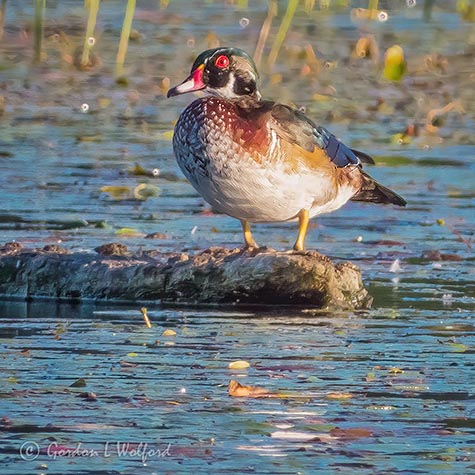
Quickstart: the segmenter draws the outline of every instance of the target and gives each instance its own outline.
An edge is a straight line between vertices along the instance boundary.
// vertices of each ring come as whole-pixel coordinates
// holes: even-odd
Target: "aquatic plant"
[[[253,58],[255,63],[259,68],[262,57],[266,41],[269,35],[272,22],[273,18],[277,15],[277,2],[278,1],[274,0],[269,1],[267,15],[261,27],[258,39]]]
[[[88,19],[86,28],[86,32],[81,56],[80,65],[83,68],[87,67],[90,63],[90,52],[91,48],[95,45],[95,41],[94,32],[96,24],[97,16],[100,4],[100,0],[85,0],[85,6],[89,11]]]
[[[7,0],[2,0],[1,6],[0,9],[0,40],[2,39],[4,30],[3,24],[4,26],[4,21],[6,9],[6,6]]]
[[[35,5],[34,28],[34,62],[37,63],[41,61],[41,54],[43,34],[43,23],[45,6],[46,0],[35,0]],[[3,8],[5,4],[3,4],[2,7]]]
[[[116,76],[119,77],[123,74],[123,68],[128,47],[128,45],[131,29],[136,4],[136,0],[128,0],[121,33],[120,39],[119,46],[116,58]]]
[[[287,4],[287,8],[283,18],[277,34],[275,38],[269,54],[268,60],[268,64],[270,68],[275,64],[279,51],[282,45],[285,38],[293,17],[294,17],[298,4],[298,0],[289,0]]]

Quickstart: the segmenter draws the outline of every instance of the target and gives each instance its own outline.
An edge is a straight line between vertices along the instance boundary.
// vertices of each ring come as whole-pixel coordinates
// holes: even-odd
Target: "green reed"
[[[281,47],[296,11],[299,1],[300,0],[289,0],[287,4],[287,9],[285,13],[278,31],[271,48],[268,59],[268,64],[271,69],[276,61]]]
[[[6,10],[6,6],[7,0],[2,0],[1,6],[0,9],[0,41],[3,37],[4,29],[4,22]]]
[[[253,58],[256,65],[258,68],[260,65],[265,45],[265,44],[269,35],[273,18],[277,15],[278,6],[277,5],[277,0],[270,0],[268,4],[268,9],[266,18],[263,23],[260,31]]]
[[[97,19],[97,16],[100,4],[100,0],[85,0],[85,8],[89,9],[88,22],[87,20],[86,32],[83,47],[81,59],[80,63],[82,67],[88,67],[90,60],[90,52],[95,43],[94,33]]]
[[[128,0],[121,33],[120,39],[119,46],[116,58],[116,76],[119,77],[123,74],[125,59],[128,47],[129,40],[136,4],[136,0]]]
[[[35,63],[41,62],[42,41],[43,37],[43,23],[46,0],[35,0],[34,7],[35,5],[34,28],[34,54],[33,58]]]

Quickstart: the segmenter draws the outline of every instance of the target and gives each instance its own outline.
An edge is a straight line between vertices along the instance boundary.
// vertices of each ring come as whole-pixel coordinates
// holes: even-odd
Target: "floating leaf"
[[[368,382],[374,381],[376,378],[375,373],[371,372],[370,372],[366,374],[365,380]]]
[[[127,170],[131,175],[140,176],[146,176],[150,177],[154,176],[153,171],[149,170],[146,169],[139,164],[136,163],[135,165]]]
[[[104,186],[100,188],[100,192],[108,193],[112,198],[117,199],[130,199],[132,195],[132,191],[130,187],[126,186]]]
[[[397,367],[393,367],[389,369],[389,373],[392,374],[403,374],[404,372],[405,371]]]
[[[143,183],[141,183],[134,188],[133,193],[135,199],[144,201],[145,200],[150,197],[155,197],[160,195],[160,188],[157,186],[152,185]]]
[[[238,382],[234,380],[231,380],[228,387],[228,392],[230,396],[237,397],[263,397],[269,395],[269,392],[265,389],[260,387],[245,385],[243,385]]]
[[[330,392],[332,393],[328,393],[326,396],[327,399],[349,399],[353,397],[352,394],[348,393],[340,392]]]
[[[385,78],[391,81],[400,81],[404,75],[406,70],[406,63],[404,57],[404,52],[400,45],[395,45],[389,48],[388,48],[385,54],[385,63],[383,73]]]
[[[115,234],[117,235],[133,237],[140,237],[144,236],[144,234],[132,228],[130,228],[124,227],[126,228],[121,228],[116,231]]]
[[[411,143],[411,139],[410,136],[404,133],[397,133],[391,136],[391,143],[396,144],[402,145],[406,145]]]
[[[235,370],[239,370],[246,369],[250,367],[250,363],[244,360],[238,360],[228,364],[229,369]]]
[[[467,345],[456,343],[450,343],[450,345],[454,352],[464,352],[468,349]]]
[[[80,378],[78,379],[70,385],[70,387],[74,387],[78,388],[80,387],[84,387],[88,384],[86,384],[86,380],[84,378]]]
[[[162,336],[176,336],[177,334],[177,332],[172,329],[166,329],[162,334]]]
[[[126,355],[129,357],[137,357],[138,355],[138,353],[132,352],[131,352]]]
[[[355,439],[371,437],[374,433],[370,430],[365,428],[346,428],[344,429],[336,427],[336,428],[330,430],[330,434],[335,437],[342,439],[355,440]]]
[[[85,136],[87,135],[80,136],[77,136],[76,138],[78,142],[100,142],[103,140],[103,136],[101,134],[98,134],[94,135]]]

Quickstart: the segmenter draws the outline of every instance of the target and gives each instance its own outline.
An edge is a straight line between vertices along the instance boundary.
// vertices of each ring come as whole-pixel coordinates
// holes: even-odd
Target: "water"
[[[138,309],[74,307],[19,303],[2,308],[2,413],[11,420],[3,426],[3,473],[64,473],[189,473],[193,471],[219,473],[350,473],[470,473],[474,466],[474,443],[473,346],[475,337],[473,312],[446,306],[436,310],[416,309],[403,305],[398,310],[381,307],[369,313],[338,315],[287,311],[279,313],[234,312],[158,309],[151,310],[152,330],[144,327]],[[229,397],[227,386],[231,379],[267,389],[274,397],[254,399]],[[128,451],[119,457],[116,443],[148,444],[150,450],[170,450],[166,456],[143,456]],[[33,462],[20,460],[17,450],[26,441],[37,443],[42,453]],[[71,451],[79,447],[94,455],[86,457],[53,456],[57,445]],[[229,371],[228,362],[241,359],[251,362],[250,370]],[[70,387],[79,378],[85,378],[85,387]],[[162,336],[164,329],[175,329],[177,336]],[[96,394],[88,401],[87,392]]]
[[[317,312],[312,309],[194,309],[150,307],[152,330],[145,327],[138,305],[128,307],[11,302],[0,303],[0,387],[1,471],[5,474],[34,473],[171,473],[368,474],[475,473],[475,413],[473,380],[475,323],[474,231],[475,108],[473,95],[474,29],[445,4],[435,6],[431,23],[422,21],[422,7],[408,8],[400,1],[384,24],[354,24],[347,10],[298,12],[273,74],[262,71],[264,97],[292,100],[306,107],[308,114],[354,147],[370,152],[379,164],[368,172],[405,197],[409,204],[405,209],[351,203],[337,212],[314,221],[306,244],[336,259],[350,259],[361,267],[367,287],[376,300],[369,312]],[[252,52],[267,6],[256,2],[244,9],[218,2],[199,4],[184,19],[178,2],[171,2],[167,10],[157,11],[155,2],[141,2],[133,25],[143,37],[130,45],[127,61],[129,84],[122,88],[113,83],[113,66],[123,12],[111,1],[101,6],[95,50],[103,62],[97,71],[77,72],[66,58],[80,42],[84,21],[82,8],[74,2],[51,3],[46,12],[46,63],[30,69],[31,49],[20,28],[31,19],[30,2],[8,3],[4,39],[0,47],[5,112],[0,118],[0,185],[5,199],[0,214],[0,239],[37,247],[58,243],[72,250],[90,250],[103,243],[119,241],[134,251],[156,247],[165,251],[241,245],[240,224],[230,218],[213,214],[181,175],[173,159],[170,139],[174,121],[192,97],[165,100],[160,83],[167,76],[173,85],[186,77],[194,56],[208,46],[206,36],[210,30],[225,44],[236,44]],[[360,32],[373,31],[381,50],[397,42],[405,48],[409,73],[401,84],[386,84],[372,64],[347,61]],[[414,120],[423,126],[428,111],[459,99],[464,111],[449,113],[437,134],[423,133],[404,146],[392,138]],[[256,242],[280,249],[289,248],[296,235],[295,224],[254,225]],[[301,75],[301,51],[308,42],[333,65],[316,77]],[[266,389],[270,397],[237,399],[228,395],[229,380]],[[437,52],[449,61],[444,72],[424,68],[424,59]],[[129,186],[130,196],[118,200],[100,189],[105,186]],[[145,182],[155,194],[144,201],[133,198],[133,188]],[[230,371],[227,364],[240,358],[252,364],[248,370]],[[54,35],[62,30],[70,42],[61,46]],[[132,168],[138,163],[149,175],[137,175]],[[177,331],[174,337],[161,336],[165,328]],[[244,30],[238,23],[244,16],[251,21]],[[146,239],[148,233],[160,233],[158,240]]]

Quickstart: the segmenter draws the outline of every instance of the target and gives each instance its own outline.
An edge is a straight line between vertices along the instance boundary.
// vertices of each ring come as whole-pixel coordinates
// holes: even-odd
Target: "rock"
[[[316,252],[280,252],[263,248],[252,251],[237,249],[211,248],[195,254],[180,253],[170,254],[151,252],[134,255],[115,245],[98,248],[99,254],[81,252],[68,254],[61,249],[54,253],[54,248],[36,250],[7,245],[0,248],[0,296],[25,299],[48,298],[59,300],[105,300],[138,301],[160,300],[164,302],[188,304],[253,304],[276,305],[303,305],[319,308],[333,307],[349,309],[367,308],[372,300],[363,286],[359,268],[348,262],[335,264],[328,258]]]
[[[99,254],[106,256],[125,256],[130,254],[126,245],[119,243],[109,243],[96,247],[94,250]]]

